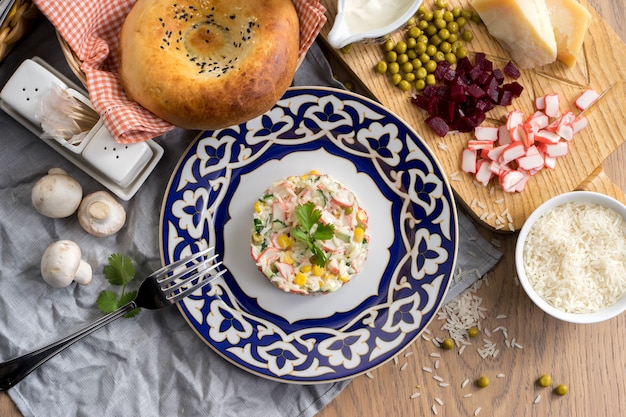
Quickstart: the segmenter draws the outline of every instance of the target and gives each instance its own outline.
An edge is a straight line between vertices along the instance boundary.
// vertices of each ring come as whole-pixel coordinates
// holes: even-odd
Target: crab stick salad
[[[368,217],[353,192],[329,176],[313,172],[300,176],[291,176],[274,182],[254,204],[251,244],[251,255],[259,270],[277,287],[286,292],[307,295],[333,292],[352,279],[361,269],[367,256],[370,237],[368,233]]]

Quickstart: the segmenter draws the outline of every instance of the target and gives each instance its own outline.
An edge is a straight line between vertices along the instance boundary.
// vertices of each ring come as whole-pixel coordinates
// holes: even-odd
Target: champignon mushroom
[[[120,230],[124,224],[126,219],[126,212],[122,205],[115,200],[107,191],[97,191],[84,197],[78,209],[78,220],[83,229],[92,235],[99,237],[105,237],[114,234]]]
[[[31,192],[31,200],[33,205],[38,212],[47,217],[54,218],[63,218],[71,216],[79,206],[83,195],[83,190],[79,183],[67,174],[67,172],[59,168],[51,168],[48,173],[37,181],[34,185]]]
[[[75,242],[68,240],[60,240],[53,243],[45,250],[41,260],[41,273],[44,280],[50,285],[57,288],[67,287],[74,281],[81,285],[86,285],[90,283],[92,279],[92,269],[90,265],[81,259],[82,254],[80,248]]]

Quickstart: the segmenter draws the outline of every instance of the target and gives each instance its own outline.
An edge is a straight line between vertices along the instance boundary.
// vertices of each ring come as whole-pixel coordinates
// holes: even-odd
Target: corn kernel
[[[303,286],[306,284],[307,279],[306,275],[300,272],[301,273],[297,273],[294,279],[294,282],[296,285]]]
[[[254,232],[256,233],[252,233],[251,239],[254,244],[259,244],[263,242],[263,236],[258,233]]]
[[[288,235],[284,234],[282,234],[277,238],[277,242],[280,247],[280,248],[285,249],[291,247],[292,243],[291,239]]]
[[[283,262],[288,264],[292,266],[295,262],[294,258],[292,256],[292,252],[290,251],[286,251],[285,253],[284,251]]]
[[[359,209],[356,216],[357,220],[360,224],[366,225],[368,221],[368,217],[366,212],[364,210],[360,209]]]
[[[326,280],[337,280],[337,275],[333,274],[328,274],[323,278]]]
[[[260,213],[261,209],[261,203],[259,201],[255,201],[254,206],[254,210],[256,213]]]
[[[312,265],[302,265],[300,269],[301,272],[306,273],[310,273],[312,269]]]
[[[353,236],[353,240],[356,242],[360,243],[363,241],[365,229],[359,226],[355,228]]]
[[[313,266],[313,272],[312,270],[313,275],[318,276],[323,276],[325,272],[325,269],[316,265]]]
[[[350,280],[350,276],[348,275],[343,275],[338,279],[343,282],[344,282],[344,283],[349,281]]]

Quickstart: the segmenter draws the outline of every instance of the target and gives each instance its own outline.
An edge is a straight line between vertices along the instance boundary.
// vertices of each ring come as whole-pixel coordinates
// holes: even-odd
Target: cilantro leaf
[[[116,292],[110,291],[104,291],[101,292],[96,301],[98,307],[102,312],[106,313],[110,313],[118,309],[119,305],[118,304],[118,296]]]
[[[135,270],[130,257],[117,254],[112,254],[108,259],[109,264],[104,267],[104,274],[108,281],[113,285],[125,285],[133,279],[135,274]]]
[[[291,232],[292,236],[306,243],[309,249],[313,254],[313,258],[316,265],[323,267],[327,261],[327,257],[322,249],[316,245],[315,241],[322,241],[332,239],[335,229],[333,224],[325,224],[320,221],[322,214],[320,210],[315,208],[315,204],[311,202],[305,204],[301,204],[297,206],[295,214],[300,225],[293,228]]]
[[[105,313],[110,313],[127,304],[134,300],[138,292],[134,291],[126,292],[126,286],[135,278],[135,270],[131,258],[127,256],[123,256],[119,254],[112,254],[108,259],[108,263],[103,270],[105,276],[111,285],[122,286],[119,296],[115,291],[103,290],[98,297],[96,303],[99,309]],[[125,315],[125,317],[135,317],[141,310],[138,308]]]

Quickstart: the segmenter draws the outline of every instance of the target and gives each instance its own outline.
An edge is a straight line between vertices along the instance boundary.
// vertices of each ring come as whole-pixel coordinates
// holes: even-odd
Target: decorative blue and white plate
[[[301,383],[329,382],[353,377],[386,362],[414,340],[433,318],[445,295],[454,271],[458,242],[457,217],[452,192],[438,163],[428,147],[412,128],[375,102],[349,92],[330,88],[293,88],[266,114],[239,126],[202,134],[188,149],[174,172],[164,198],[161,222],[161,239],[163,262],[170,263],[208,246],[215,246],[228,271],[225,275],[181,302],[178,307],[195,332],[212,348],[227,360],[257,375],[286,382]],[[250,255],[253,203],[273,181],[287,176],[304,174],[312,170],[327,174],[354,190],[368,214],[371,239],[368,258],[361,273],[336,292],[320,296],[303,296],[279,291],[258,271]]]

